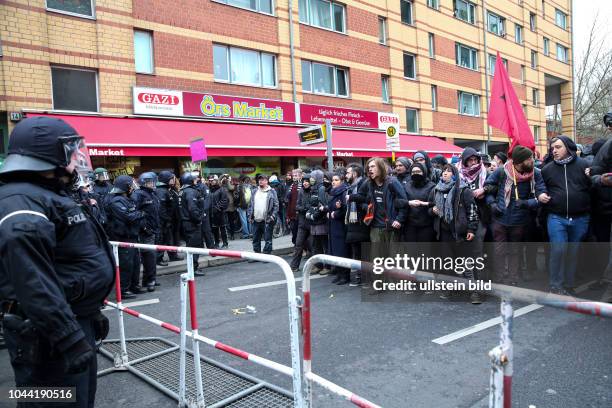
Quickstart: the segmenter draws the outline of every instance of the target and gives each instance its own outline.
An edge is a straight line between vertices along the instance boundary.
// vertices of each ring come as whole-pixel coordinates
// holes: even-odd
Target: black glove
[[[491,203],[491,209],[493,214],[499,216],[500,216],[504,213],[503,212],[499,207],[497,203],[493,203],[492,205]]]
[[[95,355],[91,347],[84,338],[75,343],[65,351],[63,355],[64,365],[64,369],[67,374],[75,374],[85,371]]]
[[[518,200],[516,200],[516,205],[517,207],[522,209],[526,209],[529,207],[528,200],[520,199]]]
[[[93,319],[94,330],[95,336],[95,340],[98,341],[104,340],[108,336],[109,328],[109,319],[101,313],[98,313]]]

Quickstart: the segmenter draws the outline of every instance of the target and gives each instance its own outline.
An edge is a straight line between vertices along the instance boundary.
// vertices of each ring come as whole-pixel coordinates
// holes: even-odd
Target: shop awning
[[[296,156],[321,157],[325,156],[325,144],[301,146],[296,132],[303,127],[262,124],[253,124],[139,117],[116,117],[28,113],[28,116],[51,116],[61,118],[73,126],[79,133],[85,137],[92,156],[190,156],[189,143],[194,138],[204,138],[210,156]],[[390,152],[385,149],[385,134],[381,132],[335,129],[332,136],[334,156],[353,157],[390,156]],[[397,154],[426,150],[431,154],[441,154],[448,156],[459,153],[462,149],[437,137],[400,134],[401,149]]]

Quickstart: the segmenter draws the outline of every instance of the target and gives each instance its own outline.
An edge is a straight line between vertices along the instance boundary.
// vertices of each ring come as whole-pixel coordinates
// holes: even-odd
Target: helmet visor
[[[79,136],[73,136],[69,137],[59,138],[64,150],[65,156],[66,170],[72,174],[76,172],[83,179],[87,178],[88,173],[92,172],[91,160],[83,137]]]

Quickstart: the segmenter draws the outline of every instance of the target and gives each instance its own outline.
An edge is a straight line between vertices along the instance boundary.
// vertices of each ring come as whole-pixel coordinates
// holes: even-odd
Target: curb
[[[246,259],[234,258],[215,257],[207,256],[203,257],[201,256],[199,260],[199,267],[203,268],[227,265],[237,263],[246,262]],[[163,275],[167,275],[185,272],[186,270],[186,261],[178,261],[176,262],[170,262],[168,266],[164,267],[157,266],[157,270],[156,274],[159,276]],[[286,255],[293,252],[293,247],[285,247],[272,250],[272,255]]]

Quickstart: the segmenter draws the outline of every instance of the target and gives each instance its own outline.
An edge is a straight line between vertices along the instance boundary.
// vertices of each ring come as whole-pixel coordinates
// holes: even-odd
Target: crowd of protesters
[[[290,170],[285,176],[258,174],[253,180],[245,175],[234,181],[228,175],[201,177],[200,172],[186,172],[179,179],[170,171],[142,173],[137,182],[130,176],[118,176],[111,186],[106,169],[96,169],[91,183],[85,183],[79,193],[80,199],[104,225],[111,239],[120,241],[213,248],[228,248],[228,241],[239,228],[242,239],[252,239],[254,252],[272,254],[274,227],[278,224],[291,236],[294,249],[290,264],[294,272],[298,272],[303,259],[317,253],[362,260],[362,244],[377,244],[375,248],[388,248],[391,243],[453,243],[453,248],[466,242],[475,253],[482,252],[486,241],[494,246],[497,282],[513,285],[530,277],[535,269],[537,247],[515,245],[522,242],[550,242],[548,286],[551,293],[575,295],[578,245],[566,245],[588,239],[609,243],[612,211],[612,142],[597,141],[592,147],[591,155],[581,158],[576,145],[569,137],[559,136],[550,140],[548,154],[541,161],[526,147],[516,146],[509,157],[501,151],[491,158],[469,147],[450,161],[440,155],[431,158],[426,151],[418,151],[410,157],[399,157],[392,163],[384,158],[370,158],[364,167],[356,162],[330,172],[318,168]],[[146,290],[153,291],[156,285],[156,265],[167,265],[163,254],[120,247],[119,254],[123,294],[128,297]],[[361,286],[359,271],[324,267],[315,267],[314,274],[334,274],[333,284]],[[481,294],[470,293],[471,303],[481,303]],[[469,269],[464,276],[471,279],[482,278]],[[168,253],[170,262],[179,259],[175,253]],[[609,269],[601,279],[612,280]],[[442,293],[440,297],[449,298],[453,293]],[[394,254],[372,253],[370,257]],[[142,279],[139,274],[141,262],[143,267]],[[193,255],[196,267],[199,256]],[[199,268],[195,274],[204,275]]]

